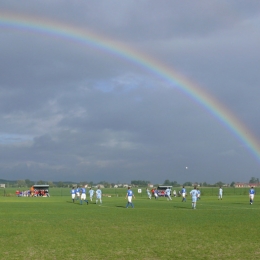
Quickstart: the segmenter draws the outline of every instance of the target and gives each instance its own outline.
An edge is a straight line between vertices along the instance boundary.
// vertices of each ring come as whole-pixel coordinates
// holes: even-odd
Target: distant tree
[[[131,185],[139,186],[143,186],[143,187],[147,186],[150,182],[151,181],[137,180],[132,180],[131,183]]]
[[[48,181],[48,184],[50,188],[54,187],[55,186],[53,182],[52,181]]]
[[[185,186],[192,186],[192,182],[188,182],[190,181],[186,182],[182,185]]]
[[[235,186],[235,182],[234,181],[230,183],[230,187],[234,187]]]
[[[57,185],[59,187],[63,187],[64,185],[65,184],[61,181],[59,181]]]
[[[25,179],[26,186],[29,187],[33,186],[34,184],[34,182],[28,179]]]
[[[164,185],[167,186],[167,185],[170,186],[171,184],[170,179],[169,181],[168,179],[164,181]]]
[[[80,182],[79,185],[80,186],[84,186],[89,182],[86,181],[82,181],[84,182]],[[63,184],[63,186],[64,186],[64,185]]]
[[[249,181],[249,183],[259,183],[259,179],[254,177],[252,177]]]
[[[26,184],[25,180],[18,180],[17,182],[17,186],[20,187],[25,187],[26,185]]]
[[[174,187],[182,186],[180,184],[179,185],[177,181],[173,181],[172,183],[171,181],[171,185]]]
[[[36,184],[41,185],[46,183],[46,182],[42,180],[36,182],[38,183]]]
[[[224,183],[220,181],[214,184],[216,185],[214,186],[218,187],[222,186],[226,183]]]

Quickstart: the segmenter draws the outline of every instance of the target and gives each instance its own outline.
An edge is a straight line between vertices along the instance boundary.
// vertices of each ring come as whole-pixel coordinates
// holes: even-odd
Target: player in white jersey
[[[151,198],[151,194],[148,188],[146,189],[148,197],[150,200]]]
[[[100,186],[98,186],[98,189],[96,191],[96,204],[98,204],[98,199],[100,202],[101,205],[102,203],[102,191],[100,190]]]
[[[200,200],[200,197],[201,193],[199,189],[200,188],[197,189],[198,193],[197,200]]]
[[[198,192],[196,188],[196,186],[194,186],[194,188],[191,192],[190,190],[190,194],[192,198],[192,209],[196,209],[196,204],[197,200]]]
[[[222,200],[223,194],[223,190],[221,186],[220,186],[219,190],[219,194],[218,199]]]
[[[251,190],[250,188],[249,193],[250,205],[252,205],[254,200],[255,191],[253,187],[251,187]]]
[[[92,188],[89,189],[90,201],[92,201],[94,194],[94,190],[92,190]]]
[[[167,199],[168,200],[172,200],[171,195],[171,189],[169,188],[168,187],[165,191],[165,192]]]
[[[74,186],[71,190],[71,195],[73,203],[74,203],[75,198],[76,194],[76,192],[74,188]]]
[[[133,209],[134,207],[134,206],[132,202],[133,196],[135,198],[133,191],[129,188],[131,187],[128,187],[128,190],[126,194],[126,197],[128,201],[126,205],[126,207],[127,209],[129,205],[131,205]]]

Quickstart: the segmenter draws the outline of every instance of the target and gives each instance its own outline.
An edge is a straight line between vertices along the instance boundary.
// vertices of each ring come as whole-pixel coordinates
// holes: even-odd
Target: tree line
[[[110,188],[115,186],[115,185],[119,183],[120,182],[115,183],[113,182],[101,181],[97,183],[95,183],[92,181],[84,181],[77,183],[73,182],[69,182],[57,181],[58,182],[40,180],[35,182],[36,181],[31,181],[30,179],[11,181],[0,179],[0,183],[4,184],[8,187],[30,187],[36,184],[40,185],[44,184],[44,185],[48,184],[51,188],[54,187],[71,187],[75,185],[75,184],[80,186],[81,185],[83,186],[87,184],[90,186],[102,185],[106,188]],[[167,179],[163,183],[153,184],[149,181],[145,180],[132,180],[130,184],[128,184],[133,186],[140,187],[147,187],[151,184],[154,186],[162,185],[169,186],[177,187],[182,186],[191,186],[195,184],[200,186],[203,187],[212,187],[227,186],[234,187],[235,183],[234,181],[229,184],[220,181],[213,184],[212,184],[205,182],[199,182],[195,183],[188,181],[183,183],[179,183],[176,181],[171,181]],[[253,177],[252,176],[248,183],[254,184],[258,184],[260,183],[259,178]]]

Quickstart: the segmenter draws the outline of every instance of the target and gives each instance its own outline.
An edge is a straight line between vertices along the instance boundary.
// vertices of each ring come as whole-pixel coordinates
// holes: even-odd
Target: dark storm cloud
[[[77,42],[47,35],[0,27],[1,42],[0,79],[0,111],[1,121],[0,170],[2,178],[45,180],[97,181],[102,180],[128,182],[134,179],[144,179],[159,183],[166,180],[210,182],[225,181],[247,181],[252,176],[258,177],[259,164],[241,141],[208,111],[186,95],[176,86],[155,76],[150,71],[108,53]],[[260,5],[257,0],[246,4],[240,1],[201,1],[192,3],[188,1],[98,1],[74,1],[73,3],[61,1],[45,1],[41,3],[33,1],[9,1],[0,4],[2,10],[59,22],[80,28],[85,28],[104,36],[122,42],[143,53],[152,56],[182,74],[218,99],[249,127],[259,138],[258,112],[260,91],[259,84],[259,17]]]

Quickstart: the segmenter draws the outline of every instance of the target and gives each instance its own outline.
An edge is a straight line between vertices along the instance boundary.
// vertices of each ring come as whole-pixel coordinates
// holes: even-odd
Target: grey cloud
[[[69,180],[73,181],[90,180],[97,181],[102,180],[128,182],[134,179],[144,179],[159,183],[165,180],[213,182],[222,181],[248,181],[247,172],[256,177],[259,171],[259,164],[245,144],[240,140],[203,106],[197,100],[184,93],[184,89],[175,85],[141,64],[128,62],[121,57],[72,40],[5,28],[0,28],[1,37],[0,84],[0,115],[1,119],[0,146],[0,168],[3,178],[59,180]],[[245,4],[239,1],[201,1],[194,3],[186,1],[137,1],[113,1],[89,2],[77,1],[73,4],[63,1],[25,2],[9,1],[0,4],[1,10],[7,10],[25,15],[40,16],[47,20],[54,20],[80,28],[86,28],[112,39],[120,41],[143,54],[149,55],[175,71],[179,72],[193,84],[197,84],[231,110],[259,138],[259,126],[257,113],[259,106],[259,73],[258,64],[259,28],[257,24],[260,8],[258,1]]]

